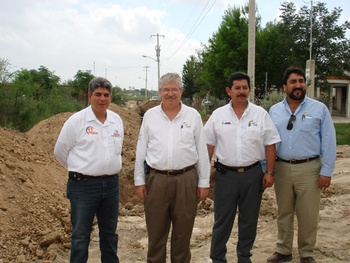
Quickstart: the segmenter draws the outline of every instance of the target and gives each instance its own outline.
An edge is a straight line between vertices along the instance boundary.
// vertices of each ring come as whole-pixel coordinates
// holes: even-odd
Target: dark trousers
[[[231,234],[237,210],[238,208],[238,241],[236,250],[238,261],[242,263],[250,262],[251,253],[250,252],[253,246],[255,240],[259,213],[262,196],[262,183],[263,173],[260,164],[251,169],[242,173],[231,171],[224,173],[216,171],[214,175],[215,182],[214,197],[214,202],[215,220],[213,228],[211,246],[210,257],[214,263],[227,262],[226,256],[227,250],[227,243]]]
[[[88,256],[88,250],[93,221],[96,214],[98,221],[100,245],[101,257],[101,262],[106,263],[115,263],[119,262],[117,251],[118,237],[116,233],[119,209],[119,176],[111,176],[104,178],[85,178],[79,181],[69,179],[67,186],[67,195],[70,200],[71,206],[71,217],[72,229],[71,246],[70,263],[82,263],[87,262]]]

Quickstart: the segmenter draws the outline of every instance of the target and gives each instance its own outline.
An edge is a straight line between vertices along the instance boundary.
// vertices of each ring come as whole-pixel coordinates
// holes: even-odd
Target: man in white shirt
[[[209,192],[210,165],[204,137],[201,117],[196,110],[181,103],[181,98],[183,90],[181,77],[175,73],[167,73],[159,79],[159,94],[162,104],[150,109],[145,113],[140,131],[137,145],[135,169],[135,183],[137,195],[144,200],[145,215],[149,241],[147,259],[147,263],[166,263],[166,246],[170,227],[172,223],[171,251],[171,263],[189,263],[191,258],[190,247],[190,240],[197,210],[198,199],[202,200],[206,198]]]
[[[262,108],[249,102],[248,98],[251,90],[249,76],[239,72],[231,74],[226,91],[231,98],[228,104],[215,110],[204,127],[210,160],[215,152],[216,158],[215,164],[216,170],[214,176],[215,183],[214,196],[215,221],[213,228],[210,256],[213,263],[226,262],[227,242],[230,236],[237,210],[239,210],[238,223],[238,239],[236,252],[239,263],[250,263],[251,252],[255,239],[262,194],[265,188],[273,186],[274,180],[274,169],[276,154],[275,143],[280,141],[279,135],[268,113]],[[260,161],[266,159],[266,172],[263,172]]]
[[[67,185],[67,193],[71,206],[71,216],[72,230],[70,263],[86,263],[88,259],[88,250],[93,221],[96,214],[98,221],[101,255],[101,261],[107,263],[119,262],[117,251],[118,237],[116,233],[119,209],[119,179],[118,174],[122,166],[122,160],[121,156],[124,133],[123,122],[119,115],[107,109],[111,103],[112,87],[110,82],[103,78],[95,78],[90,81],[89,86],[88,98],[91,105],[71,116],[65,123],[61,131],[55,146],[54,153],[57,159],[69,172],[69,177]]]

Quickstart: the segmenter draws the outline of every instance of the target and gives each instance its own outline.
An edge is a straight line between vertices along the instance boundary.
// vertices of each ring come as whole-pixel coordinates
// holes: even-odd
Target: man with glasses
[[[111,103],[112,85],[106,78],[96,77],[89,82],[88,98],[91,105],[73,115],[65,122],[56,143],[54,153],[57,159],[68,171],[67,195],[71,205],[71,217],[72,229],[70,263],[82,263],[87,262],[91,231],[95,214],[98,222],[101,254],[101,263],[115,263],[120,262],[117,255],[118,237],[116,233],[119,209],[119,178],[118,174],[122,166],[122,160],[121,156],[124,133],[123,122],[118,114],[107,109]]]
[[[229,77],[226,92],[231,99],[229,103],[215,110],[205,125],[205,131],[210,160],[215,152],[216,160],[214,166],[216,170],[214,177],[215,183],[214,198],[215,220],[213,228],[210,255],[213,263],[227,262],[226,255],[227,249],[226,245],[230,237],[236,214],[238,211],[238,239],[236,252],[239,263],[251,263],[251,252],[256,236],[259,213],[263,191],[274,184],[274,169],[276,154],[275,144],[281,140],[268,112],[262,108],[248,101],[251,90],[250,83],[250,78],[246,73],[236,72]],[[266,158],[266,171],[262,170],[261,162]]]
[[[190,246],[190,241],[197,209],[198,200],[203,200],[207,197],[209,190],[210,165],[204,137],[201,116],[196,110],[181,103],[181,98],[183,90],[181,77],[176,73],[167,73],[159,79],[159,96],[161,100],[161,105],[151,108],[145,113],[142,123],[137,144],[134,180],[137,194],[144,202],[145,216],[148,235],[148,244],[147,263],[166,263],[166,246],[170,229],[172,225],[171,242],[171,253],[170,257],[172,263],[189,263],[191,259]]]
[[[278,234],[275,253],[266,260],[271,263],[292,261],[294,227],[294,214],[296,214],[298,222],[298,250],[301,263],[309,263],[316,262],[314,258],[314,248],[316,242],[321,190],[327,189],[330,185],[336,157],[336,141],[335,130],[329,110],[324,104],[306,96],[306,80],[304,71],[299,68],[291,67],[286,70],[283,77],[283,87],[287,98],[271,107],[270,114],[279,132],[281,139],[281,143],[277,145],[277,156],[275,182],[275,190],[278,208],[278,216],[277,220]]]

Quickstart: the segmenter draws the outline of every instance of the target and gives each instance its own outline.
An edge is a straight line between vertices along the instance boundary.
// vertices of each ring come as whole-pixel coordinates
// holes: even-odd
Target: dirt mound
[[[149,109],[154,107],[155,106],[160,105],[161,101],[159,100],[146,100],[144,101],[139,104],[140,114],[142,116],[143,116],[145,112]]]
[[[0,262],[38,262],[42,259],[54,259],[57,255],[57,249],[62,249],[69,246],[70,234],[69,205],[65,192],[67,179],[67,172],[57,161],[53,154],[54,146],[60,131],[64,123],[73,113],[61,113],[39,123],[26,133],[21,133],[6,129],[0,128],[0,257]],[[140,124],[140,118],[138,114],[113,104],[110,109],[118,113],[124,121],[125,137],[123,148],[123,166],[120,176],[120,197],[123,214],[140,212],[137,206],[140,202],[134,193],[133,178],[135,151]]]

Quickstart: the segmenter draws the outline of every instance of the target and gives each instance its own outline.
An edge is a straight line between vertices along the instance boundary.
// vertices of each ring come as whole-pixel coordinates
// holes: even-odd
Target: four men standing
[[[210,161],[215,153],[214,196],[215,222],[213,227],[210,257],[214,263],[226,262],[227,243],[238,211],[238,227],[237,258],[239,263],[249,263],[256,234],[260,207],[263,191],[274,184],[278,208],[278,235],[275,253],[266,260],[271,263],[292,261],[294,217],[295,212],[298,219],[298,248],[302,263],[315,262],[313,251],[316,241],[320,199],[320,191],[329,187],[335,163],[336,151],[335,131],[329,111],[325,105],[306,96],[305,74],[300,68],[288,68],[283,76],[283,85],[287,98],[270,108],[270,116],[264,109],[248,101],[251,89],[249,76],[241,72],[234,73],[229,77],[226,92],[231,99],[228,104],[215,110],[203,128],[201,115],[194,109],[181,103],[182,90],[182,78],[176,73],[165,74],[159,81],[159,95],[163,103],[145,112],[137,144],[134,180],[137,194],[144,202],[147,229],[149,238],[147,262],[166,263],[166,246],[169,233],[171,227],[171,263],[189,263],[191,259],[190,242],[199,199],[204,200],[209,194]],[[86,262],[93,218],[97,214],[100,236],[101,262],[119,262],[117,255],[118,237],[116,233],[119,205],[119,183],[118,174],[121,168],[121,157],[123,138],[123,124],[119,115],[108,110],[111,99],[111,83],[103,78],[95,78],[90,82],[88,95],[91,106],[73,115],[64,125],[57,141],[54,152],[57,159],[69,172],[67,195],[71,203],[72,239],[71,262]],[[266,170],[261,167],[261,161],[266,161]]]

